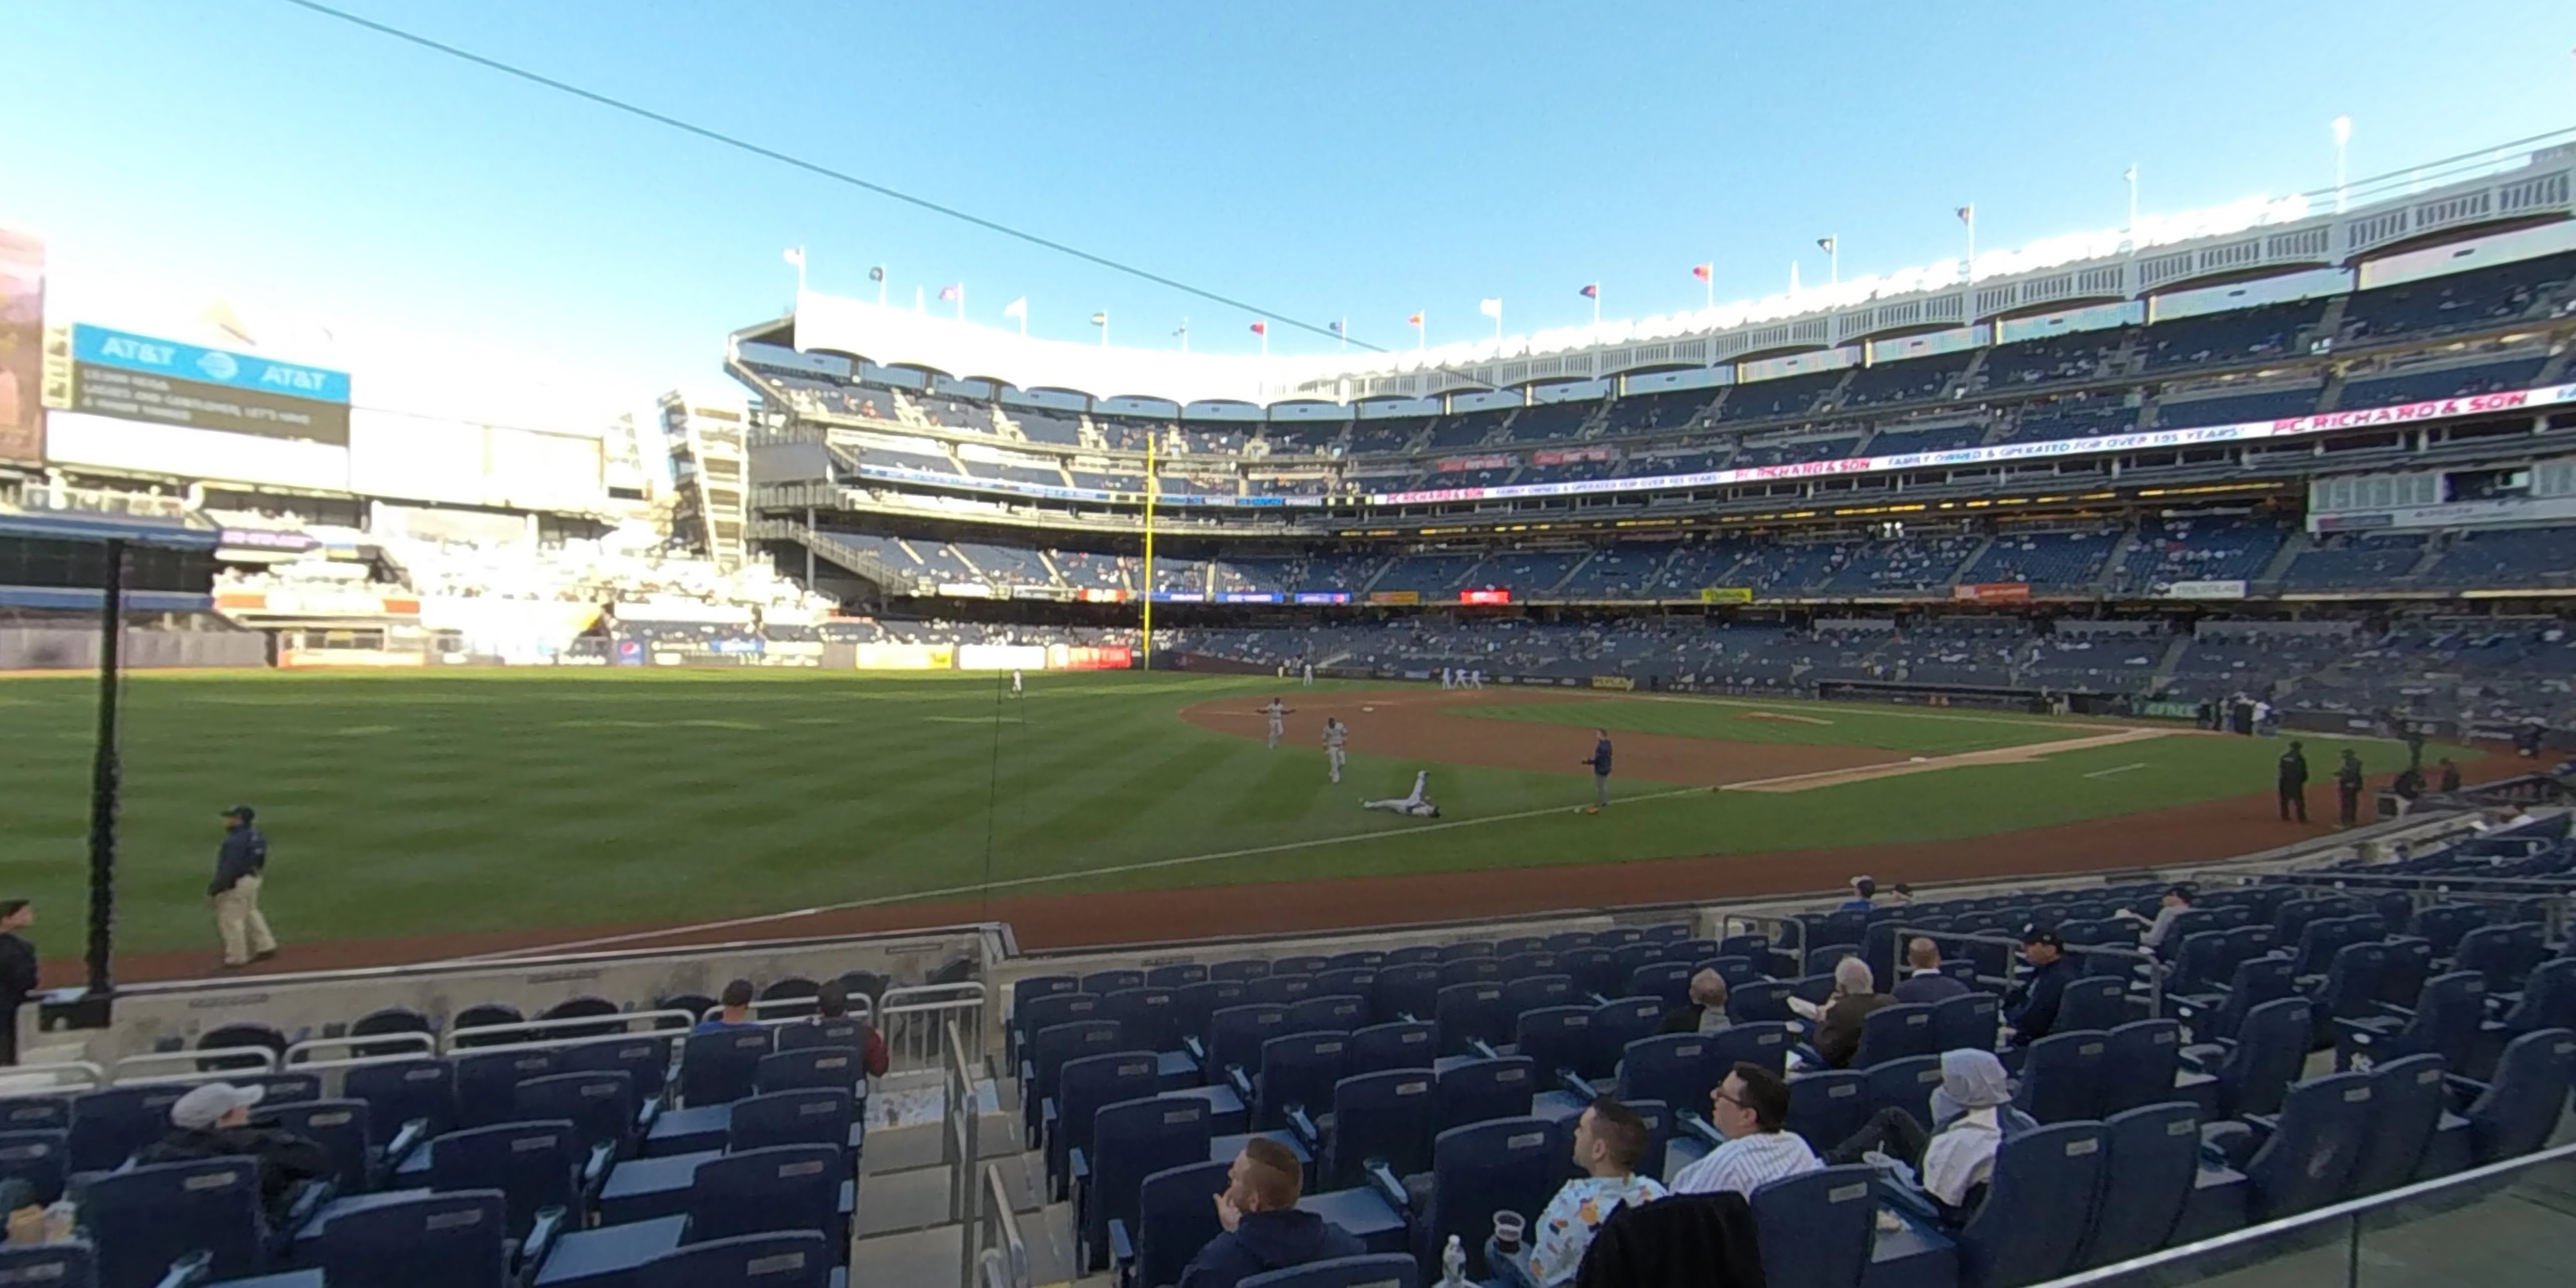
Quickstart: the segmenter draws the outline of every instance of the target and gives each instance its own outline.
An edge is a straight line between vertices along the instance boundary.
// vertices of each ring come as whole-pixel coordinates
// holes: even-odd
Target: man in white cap
[[[227,1157],[249,1157],[258,1161],[264,1206],[272,1220],[283,1217],[291,1208],[300,1185],[335,1173],[332,1157],[318,1142],[279,1129],[253,1125],[250,1112],[263,1098],[264,1088],[213,1082],[194,1087],[170,1106],[172,1133],[135,1154],[135,1162],[145,1165],[198,1161]]]

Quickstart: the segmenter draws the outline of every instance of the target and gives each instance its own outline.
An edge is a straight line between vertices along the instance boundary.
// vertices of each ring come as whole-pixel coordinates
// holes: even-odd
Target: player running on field
[[[1426,797],[1427,771],[1419,771],[1411,794],[1403,799],[1363,800],[1363,807],[1367,809],[1383,809],[1415,817],[1436,818],[1440,816],[1439,808]]]
[[[1282,700],[1274,696],[1262,710],[1267,718],[1268,747],[1276,750],[1285,733],[1285,716],[1293,713],[1293,709],[1285,707]]]
[[[1335,784],[1341,783],[1346,756],[1347,727],[1336,718],[1328,718],[1325,725],[1323,739],[1330,769],[1330,781]]]

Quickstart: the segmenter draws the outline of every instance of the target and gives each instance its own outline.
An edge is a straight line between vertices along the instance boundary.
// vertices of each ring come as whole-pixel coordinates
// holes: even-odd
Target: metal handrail
[[[2287,1233],[2478,1186],[2552,1163],[2576,1161],[2576,1144],[2567,1144],[2336,1204],[2073,1275],[2039,1284],[2033,1288],[2080,1288],[2154,1270],[2225,1249],[2263,1242]]]
[[[996,1165],[986,1165],[980,1169],[983,1205],[970,1248],[980,1250],[979,1259],[1000,1255],[1005,1276],[1000,1288],[1032,1288],[1032,1275],[1027,1247],[1019,1227],[1009,1190],[1001,1169]]]
[[[470,1047],[450,1050],[441,1057],[449,1059],[490,1055],[562,1050],[577,1047],[644,1040],[657,1040],[673,1044],[674,1049],[679,1049],[688,1035],[685,1031],[664,1029],[548,1040],[522,1043]]]
[[[55,1081],[55,1086],[23,1092],[8,1092],[7,1095],[43,1095],[58,1091],[73,1091],[93,1090],[109,1085],[111,1080],[108,1070],[91,1061],[57,1061],[0,1068],[0,1082],[41,1076]],[[87,1086],[64,1086],[60,1075],[66,1074],[86,1080]]]
[[[210,1059],[230,1061],[255,1058],[259,1062],[256,1067],[243,1066],[220,1070],[227,1074],[262,1074],[279,1071],[277,1053],[263,1046],[246,1046],[145,1053],[118,1058],[111,1067],[110,1082],[124,1081],[128,1066],[142,1066],[186,1064],[193,1072],[197,1062]]]
[[[879,1010],[879,1029],[889,1045],[889,1056],[901,1053],[903,1066],[918,1067],[934,1059],[928,1049],[943,1034],[951,1044],[965,1039],[974,1045],[963,1049],[972,1059],[982,1059],[988,991],[982,982],[968,981],[962,983],[889,989]],[[902,1022],[916,1017],[936,1022],[909,1024]],[[962,1031],[956,1025],[961,1019],[967,1021]]]
[[[382,1046],[417,1047],[419,1055],[437,1055],[437,1041],[433,1035],[425,1032],[411,1031],[375,1035],[314,1038],[290,1044],[281,1062],[284,1067],[299,1064],[299,1056],[313,1050],[355,1050],[361,1047]]]
[[[980,1193],[978,1179],[980,1114],[976,1102],[973,1069],[965,1055],[956,1022],[952,1019],[944,1023],[948,1057],[943,1063],[947,1122],[943,1122],[942,1143],[950,1168],[950,1218],[960,1226],[961,1284],[972,1276],[977,1251],[974,1233],[979,1222],[976,1206]]]
[[[756,1000],[749,1007],[755,1023],[772,1026],[794,1023],[809,1019],[816,1011],[816,997],[806,996]],[[846,1018],[873,1022],[874,1005],[864,996],[851,996]],[[718,1018],[724,1008],[719,1004],[707,1008],[699,1017],[700,1021]],[[790,1014],[772,1018],[761,1015],[764,1010],[784,1010],[793,1007],[803,1008]]]
[[[680,1037],[699,1020],[683,1009],[622,1012],[609,1015],[515,1022],[453,1029],[441,1038],[437,1053],[451,1055],[469,1051],[477,1054],[498,1050],[518,1050],[549,1046],[572,1045],[585,1041],[637,1037],[676,1031]],[[482,1039],[497,1035],[524,1033],[541,1034],[612,1025],[624,1026],[645,1020],[673,1022],[668,1024],[657,1023],[641,1031],[629,1030],[613,1035],[582,1035],[555,1040],[489,1042],[460,1048],[460,1041],[467,1038]],[[355,1041],[370,1042],[380,1039],[370,1038]]]

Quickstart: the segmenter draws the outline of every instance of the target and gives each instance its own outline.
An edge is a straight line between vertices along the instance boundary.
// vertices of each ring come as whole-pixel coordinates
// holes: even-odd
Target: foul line
[[[1188,866],[1215,861],[1287,852],[1309,848],[1402,837],[1580,811],[1583,805],[1563,805],[1478,818],[1453,820],[1420,826],[1313,839],[1186,856],[861,899],[785,912],[756,915],[446,959],[429,965],[486,963],[588,950],[793,920],[830,913],[946,898],[958,898],[1000,890]],[[1718,786],[1691,786],[1616,798],[1614,806],[1716,793]]]
[[[2082,775],[2087,778],[2102,778],[2147,767],[2146,762],[2141,762],[2090,772]]]

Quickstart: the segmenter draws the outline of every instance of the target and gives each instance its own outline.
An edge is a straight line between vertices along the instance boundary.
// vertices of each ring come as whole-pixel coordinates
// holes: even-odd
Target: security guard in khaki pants
[[[209,901],[215,909],[225,969],[237,969],[275,956],[277,943],[259,908],[258,900],[267,854],[265,838],[254,828],[255,811],[248,805],[237,805],[222,814],[228,832],[220,852],[215,877],[209,888]]]

